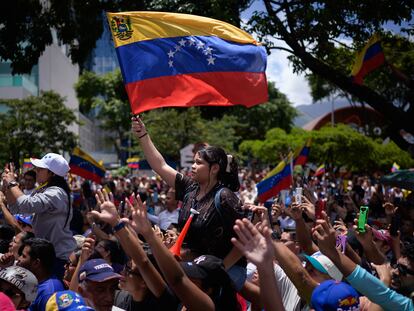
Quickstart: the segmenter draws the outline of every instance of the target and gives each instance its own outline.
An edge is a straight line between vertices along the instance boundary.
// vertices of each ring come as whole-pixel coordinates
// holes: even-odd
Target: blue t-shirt
[[[32,303],[29,308],[28,310],[31,311],[43,311],[46,309],[46,305],[49,298],[56,292],[65,290],[65,289],[61,281],[55,278],[50,278],[38,284],[38,290],[36,298]]]

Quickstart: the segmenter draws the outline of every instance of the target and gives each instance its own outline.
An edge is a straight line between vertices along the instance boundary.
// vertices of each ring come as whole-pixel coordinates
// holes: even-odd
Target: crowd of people
[[[377,175],[367,176],[328,172],[318,177],[307,174],[295,175],[291,188],[281,191],[277,196],[263,204],[258,203],[256,185],[269,171],[239,167],[237,160],[221,148],[205,145],[194,151],[194,163],[189,171],[178,171],[168,165],[153,143],[141,119],[135,116],[132,120],[132,129],[155,176],[143,175],[108,177],[99,185],[70,174],[68,162],[60,154],[48,153],[42,159],[32,159],[34,169],[18,175],[11,163],[3,170],[0,203],[2,214],[0,229],[0,310],[98,310],[318,310],[414,310],[414,196],[411,192],[379,184]],[[365,222],[361,224],[360,206],[367,206],[369,211]]]

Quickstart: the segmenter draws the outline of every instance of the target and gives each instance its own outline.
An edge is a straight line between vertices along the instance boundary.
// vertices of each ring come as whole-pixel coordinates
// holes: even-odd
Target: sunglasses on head
[[[414,275],[414,271],[410,269],[407,266],[397,263],[391,266],[393,267],[391,268],[398,269],[400,274],[405,276],[406,275]]]

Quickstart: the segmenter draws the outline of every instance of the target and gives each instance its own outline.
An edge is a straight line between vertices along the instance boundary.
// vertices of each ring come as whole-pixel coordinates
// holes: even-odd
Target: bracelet
[[[126,223],[124,222],[120,222],[112,228],[114,233],[118,232],[120,230],[125,227]]]
[[[138,137],[140,139],[148,134],[147,132],[142,135]]]

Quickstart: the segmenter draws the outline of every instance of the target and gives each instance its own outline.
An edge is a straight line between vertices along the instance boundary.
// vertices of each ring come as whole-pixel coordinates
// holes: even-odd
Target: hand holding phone
[[[320,199],[316,202],[315,207],[315,219],[322,219],[322,211],[326,211],[326,199]]]
[[[367,206],[362,206],[361,205],[358,219],[357,228],[358,232],[365,233],[366,231],[365,225],[367,224],[368,218],[369,207]]]
[[[300,205],[302,204],[302,187],[297,187],[295,191],[295,202]]]

